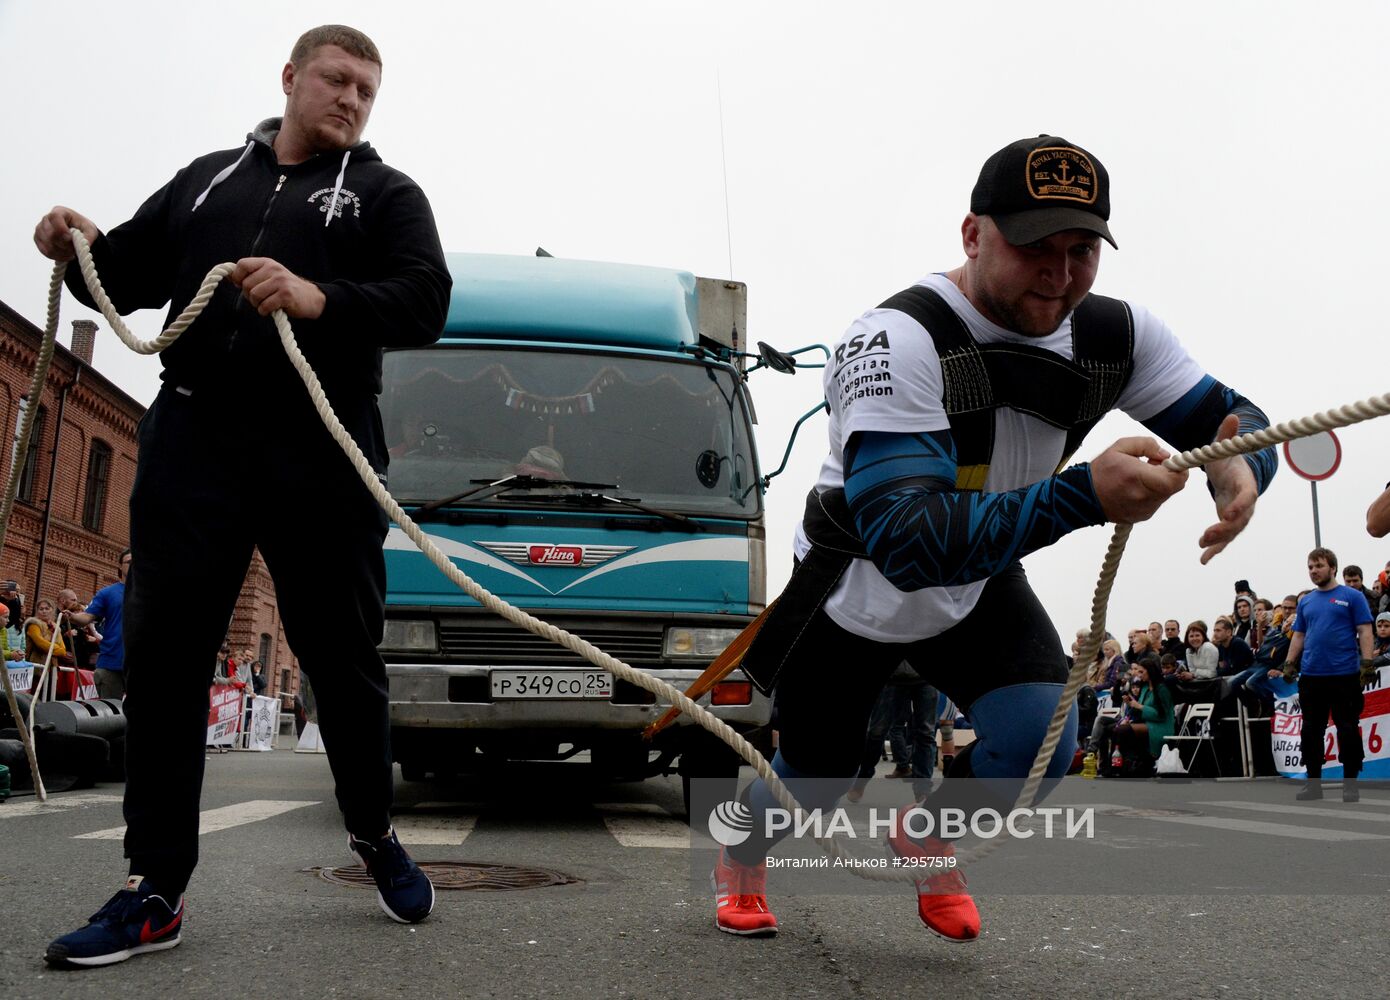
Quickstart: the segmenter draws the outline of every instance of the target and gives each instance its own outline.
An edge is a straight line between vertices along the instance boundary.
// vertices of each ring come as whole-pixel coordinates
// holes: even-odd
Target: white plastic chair
[[[1221,775],[1220,763],[1215,748],[1214,734],[1212,727],[1214,702],[1190,704],[1176,732],[1172,735],[1164,737],[1165,744],[1171,742],[1180,748],[1187,743],[1193,744],[1192,754],[1186,758],[1185,771],[1190,775],[1204,746],[1210,751],[1212,762],[1218,775]]]

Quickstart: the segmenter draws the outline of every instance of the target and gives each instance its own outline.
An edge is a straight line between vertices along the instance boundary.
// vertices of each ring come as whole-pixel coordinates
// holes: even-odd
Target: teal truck
[[[449,254],[454,286],[445,332],[435,346],[387,352],[380,405],[390,455],[389,490],[457,566],[493,593],[683,690],[763,608],[766,598],[764,486],[752,430],[755,417],[745,375],[765,363],[786,370],[786,356],[766,349],[759,361],[745,351],[746,286],[669,269],[553,258]],[[724,778],[736,771],[738,760],[710,735],[683,718],[648,743],[640,733],[665,710],[650,694],[603,671],[565,649],[489,614],[445,579],[394,525],[386,541],[387,619],[382,650],[389,678],[393,753],[407,781],[485,771],[518,760],[559,760],[583,755],[609,777],[636,779],[664,773]],[[771,705],[738,671],[703,699],[718,716],[767,751]]]

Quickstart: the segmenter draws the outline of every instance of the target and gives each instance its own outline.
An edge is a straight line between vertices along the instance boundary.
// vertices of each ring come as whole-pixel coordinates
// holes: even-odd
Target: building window
[[[281,671],[281,678],[280,693],[290,693],[291,689],[291,671],[287,668]]]
[[[273,665],[271,658],[272,647],[271,646],[271,636],[266,633],[261,633],[259,643],[258,658],[262,665],[263,672],[268,676]]]
[[[40,404],[36,413],[17,491],[17,498],[21,501],[32,504],[34,499],[34,492],[40,446],[45,431],[47,410]],[[27,397],[22,399],[19,409],[19,420],[16,426],[16,448],[18,443],[19,422],[22,422],[27,402]]]
[[[82,520],[84,527],[95,532],[101,532],[105,509],[112,452],[109,445],[99,440],[93,440],[88,457],[88,466]]]

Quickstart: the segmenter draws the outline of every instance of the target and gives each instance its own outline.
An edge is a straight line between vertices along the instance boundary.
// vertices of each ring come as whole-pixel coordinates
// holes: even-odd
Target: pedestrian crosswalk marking
[[[1215,809],[1274,814],[1292,820],[1303,819],[1337,821],[1326,828],[1218,815],[1144,815],[1144,819],[1227,831],[1332,843],[1390,839],[1390,831],[1344,828],[1361,824],[1390,824],[1390,802],[1371,799],[1352,807],[1330,802],[1324,806],[1218,800],[1194,801],[1186,804],[1195,809]],[[608,833],[625,849],[690,849],[690,827],[665,807],[654,802],[631,801],[592,804]],[[478,826],[480,803],[426,802],[407,807],[392,819],[401,842],[413,846],[462,846]],[[320,802],[304,800],[252,800],[205,811],[200,816],[200,835],[258,822]],[[70,812],[85,807],[118,805],[121,795],[100,793],[71,793],[53,796],[47,803],[31,801],[0,804],[0,819]],[[124,825],[77,835],[73,839],[118,840],[124,837]],[[1088,804],[1100,814],[1126,813],[1137,805]]]
[[[622,846],[631,848],[690,849],[689,827],[685,823],[673,817],[667,809],[657,803],[634,801],[627,802],[595,803],[592,808],[602,814],[602,820],[608,831]]]
[[[611,835],[624,847],[639,848],[671,848],[688,849],[690,845],[690,831],[685,823],[668,815],[627,814],[623,815],[604,815],[603,821]]]
[[[463,844],[477,823],[477,815],[452,815],[405,813],[398,813],[391,818],[400,843],[407,845],[459,846]]]
[[[664,807],[657,803],[636,801],[600,803],[593,804],[592,808],[596,811],[607,814],[633,814],[654,815],[664,817],[670,817],[670,812]]]
[[[1346,820],[1380,823],[1390,823],[1390,812],[1366,812],[1355,806],[1346,806],[1339,808],[1332,806],[1317,807],[1307,806],[1291,806],[1279,804],[1232,801],[1213,801],[1202,804],[1226,808],[1300,816],[1329,818],[1341,821]]]
[[[122,801],[122,796],[98,793],[82,794],[69,794],[51,795],[46,803],[37,801],[19,802],[10,801],[0,806],[0,819],[21,817],[69,810],[88,805],[118,803]]]
[[[297,809],[321,804],[317,801],[275,800],[251,800],[205,811],[200,814],[199,835],[204,835],[268,819]],[[121,826],[78,835],[72,839],[119,840],[124,838],[126,828]]]
[[[1376,799],[1363,796],[1355,806],[1355,811],[1374,810],[1390,810],[1390,799]],[[1327,789],[1327,795],[1329,800],[1335,801],[1338,794],[1335,784]]]
[[[1236,832],[1261,834],[1280,837],[1328,842],[1346,841],[1385,840],[1390,838],[1384,835],[1355,831],[1294,826],[1285,824],[1211,816],[1144,816],[1145,820],[1211,828]]]

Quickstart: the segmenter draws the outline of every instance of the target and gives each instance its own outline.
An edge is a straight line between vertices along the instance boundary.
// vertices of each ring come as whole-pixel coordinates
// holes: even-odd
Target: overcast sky
[[[49,267],[30,242],[34,223],[54,203],[68,204],[110,229],[195,155],[239,145],[256,121],[283,111],[278,74],[298,33],[317,23],[339,20],[367,31],[383,51],[385,79],[365,137],[430,195],[446,250],[530,254],[538,244],[560,256],[672,266],[719,278],[731,274],[749,285],[750,336],[786,348],[836,340],[856,315],[923,275],[961,262],[959,228],[980,163],[999,146],[1046,131],[1088,147],[1110,170],[1116,251],[1106,248],[1095,291],[1143,303],[1167,322],[1204,367],[1282,420],[1390,390],[1383,317],[1390,152],[1385,121],[1390,5],[1373,3],[1119,3],[504,3],[27,2],[0,0],[0,123],[7,139],[0,167],[0,298],[41,326]],[[1201,475],[1134,534],[1113,597],[1109,626],[1118,633],[1156,617],[1207,618],[1228,609],[1237,577],[1274,599],[1306,585],[1304,558],[1313,541],[1308,485],[1283,467],[1243,537],[1205,568],[1195,540],[1214,515]],[[1320,490],[1323,542],[1373,575],[1390,557],[1390,547],[1365,535],[1364,510],[1390,476],[1385,423],[1342,431],[1343,466]],[[1063,634],[1086,621],[1093,582],[1110,529],[1089,528],[1026,560],[1032,581]],[[789,467],[767,496],[771,594],[789,573],[791,532],[826,448],[823,418],[808,421]],[[764,468],[776,466],[792,422],[821,398],[820,373],[754,375]],[[102,325],[95,365],[139,401],[152,400],[159,361],[131,355]],[[1091,434],[1079,457],[1088,458],[1138,425],[1112,414]],[[158,332],[161,313],[134,317],[142,337]],[[84,311],[65,299],[61,339]],[[721,156],[721,87],[729,228]]]

